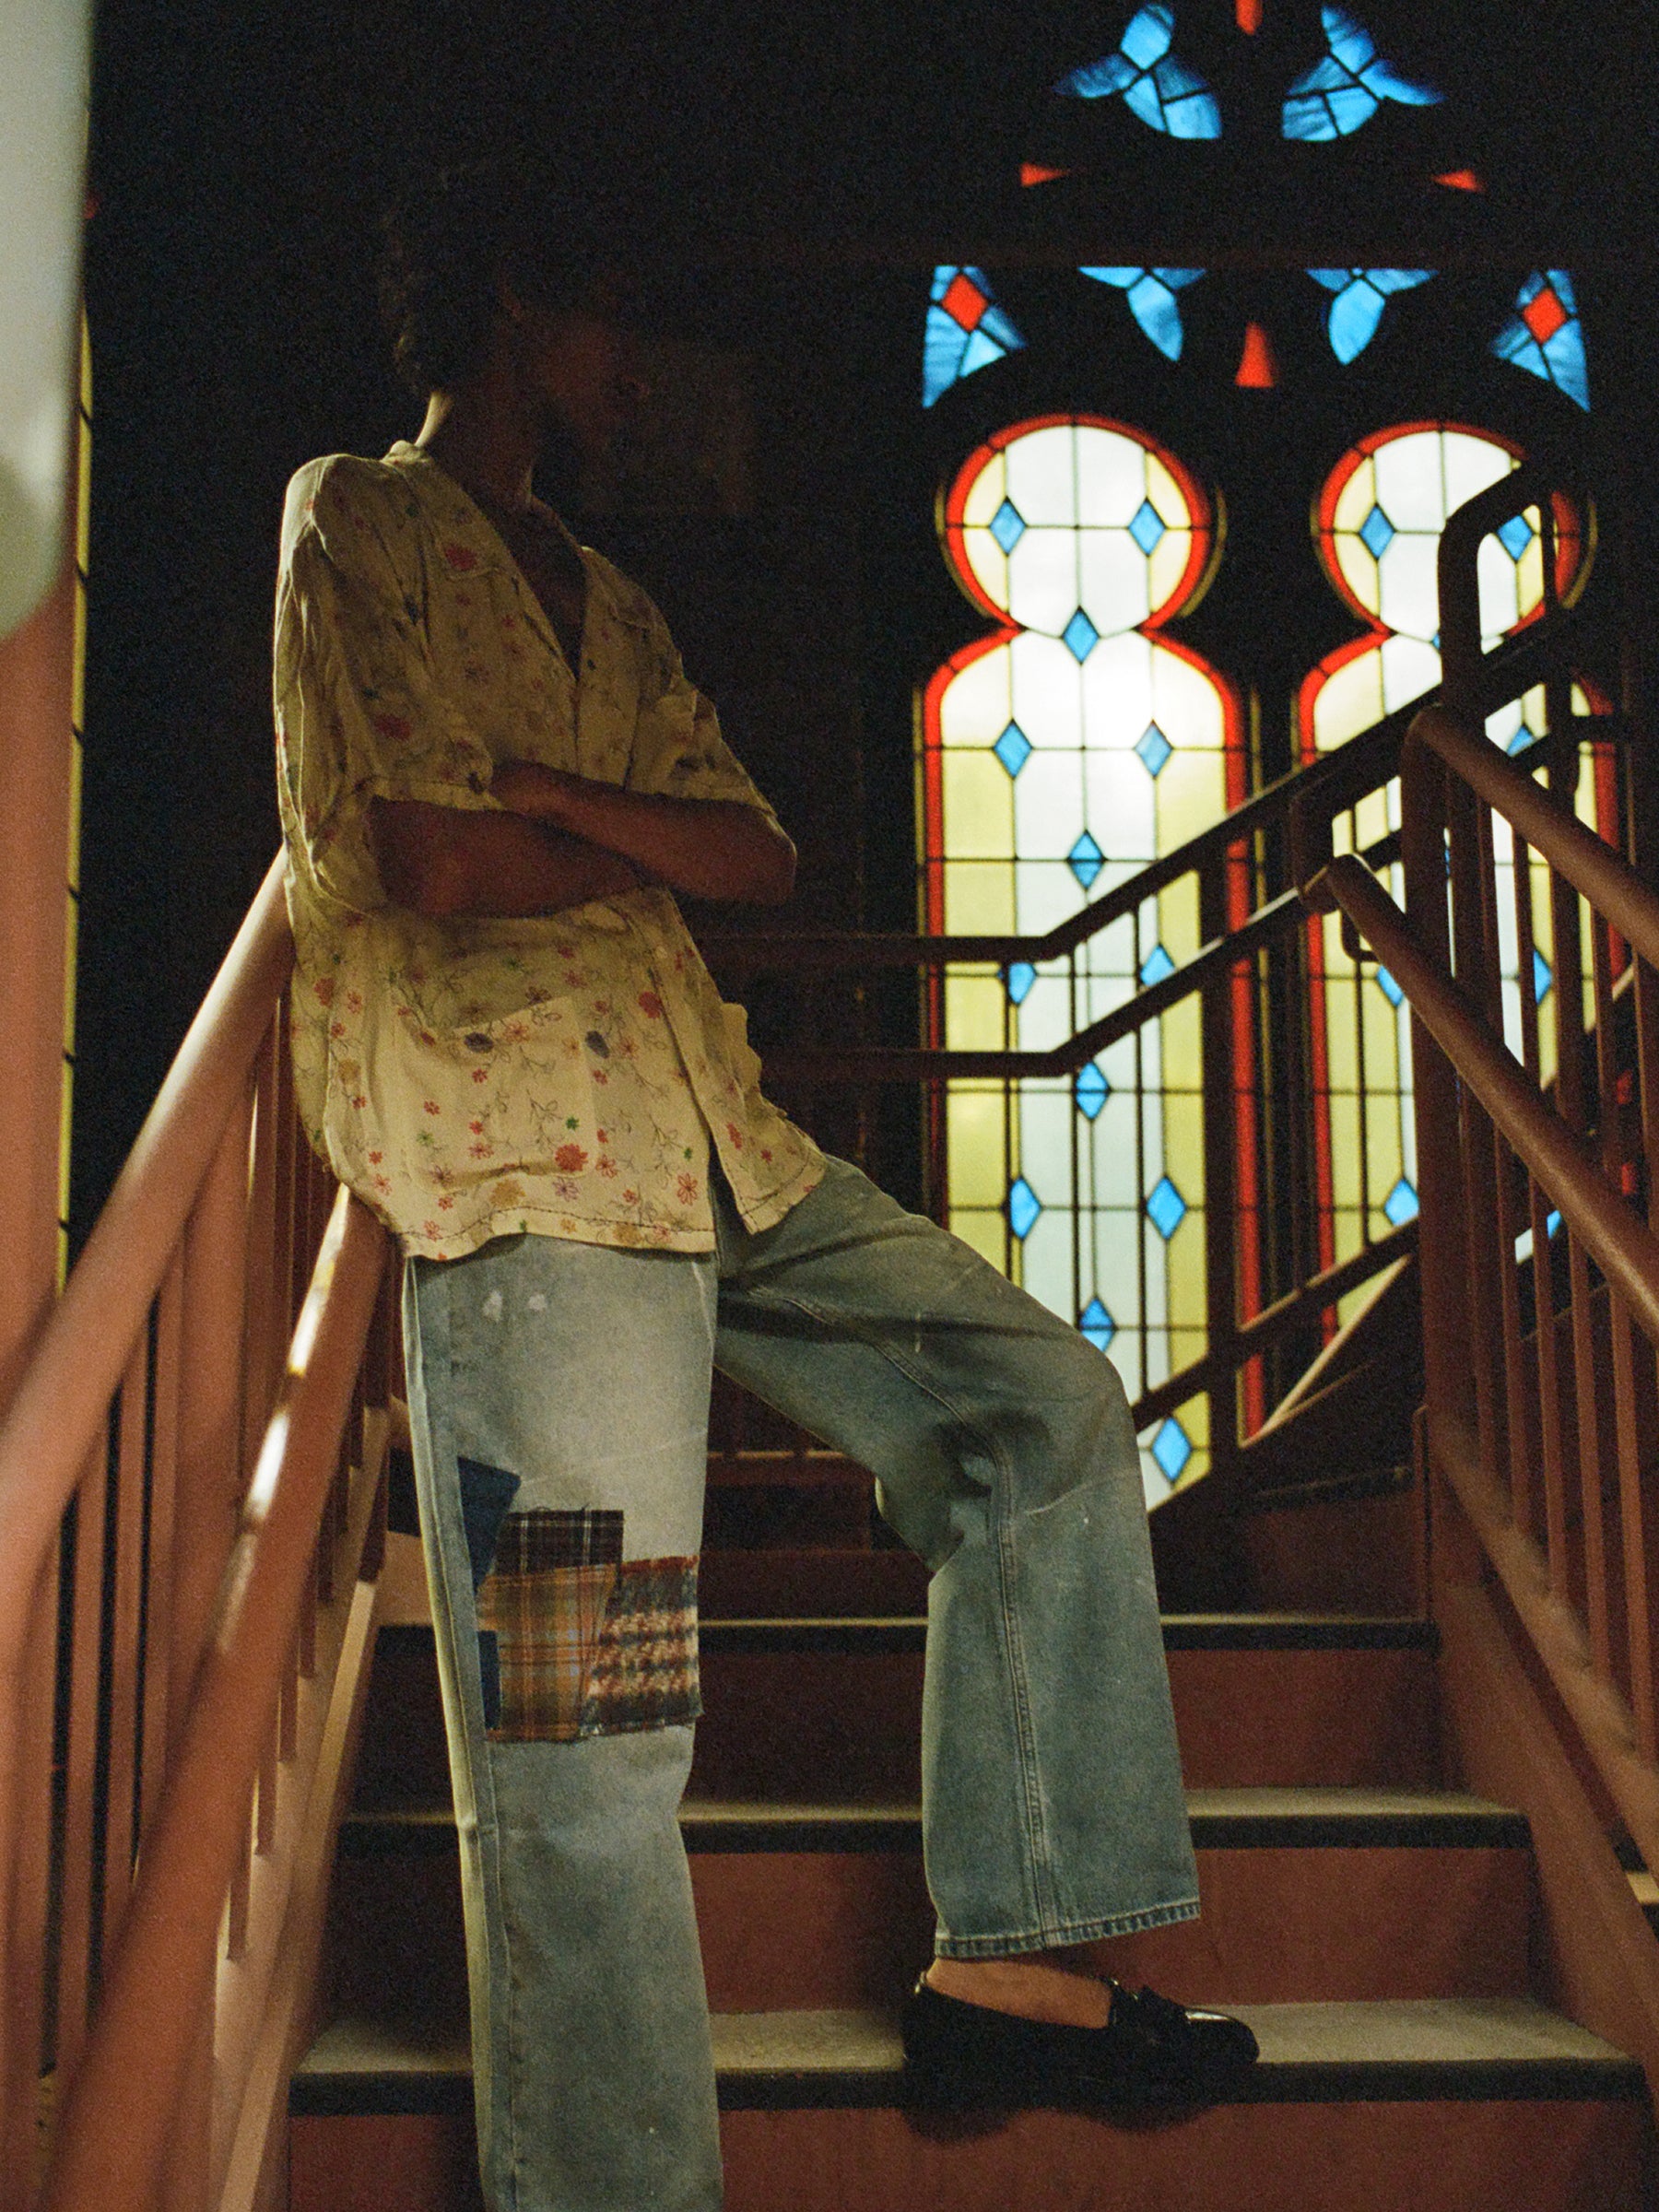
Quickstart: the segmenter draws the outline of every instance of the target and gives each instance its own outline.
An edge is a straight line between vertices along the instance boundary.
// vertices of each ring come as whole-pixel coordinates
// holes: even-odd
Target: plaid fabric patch
[[[583,1736],[690,1722],[700,1714],[697,1631],[697,1557],[631,1560],[623,1564],[606,1612],[581,1717],[580,1732]]]
[[[478,1627],[497,1636],[500,1707],[488,1735],[502,1741],[559,1741],[691,1720],[700,1712],[696,1639],[696,1558],[622,1561],[623,1514],[618,1511],[537,1512],[508,1516],[502,1523],[493,1567],[478,1593]]]

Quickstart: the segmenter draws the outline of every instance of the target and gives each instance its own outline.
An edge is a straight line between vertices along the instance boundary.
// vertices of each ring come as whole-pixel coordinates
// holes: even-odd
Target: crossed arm
[[[775,904],[787,898],[794,883],[795,851],[786,835],[756,808],[737,802],[653,797],[519,760],[500,767],[490,787],[505,811],[473,811],[417,801],[373,800],[370,829],[382,881],[393,901],[432,918],[547,914],[656,881],[700,898]]]

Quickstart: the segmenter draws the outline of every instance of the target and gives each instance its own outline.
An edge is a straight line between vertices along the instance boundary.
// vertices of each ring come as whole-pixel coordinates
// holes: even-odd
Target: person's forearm
[[[383,885],[393,901],[433,919],[544,915],[640,888],[641,875],[627,859],[611,850],[515,813],[449,808],[420,802],[375,800],[371,812],[371,834]]]
[[[491,786],[503,804],[544,829],[570,833],[634,863],[651,877],[696,897],[776,904],[786,899],[793,888],[795,856],[793,843],[765,815],[747,804],[646,795],[543,768],[534,762],[503,763]]]

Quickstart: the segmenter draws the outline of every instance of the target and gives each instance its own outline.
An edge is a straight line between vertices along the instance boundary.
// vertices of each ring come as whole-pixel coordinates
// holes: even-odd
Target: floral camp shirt
[[[521,758],[642,793],[740,802],[771,811],[722,738],[713,712],[687,679],[662,618],[644,593],[585,548],[586,611],[579,669],[571,668],[533,591],[480,510],[429,456],[402,441],[381,462],[337,454],[307,465],[290,483],[284,520],[276,621],[275,691],[288,902],[296,945],[292,1032],[296,1092],[312,1146],[415,1254],[456,1258],[499,1234],[525,1231],[602,1244],[700,1252],[713,1247],[710,1144],[748,1228],[770,1227],[818,1182],[823,1165],[816,1146],[761,1096],[742,1010],[722,1003],[669,891],[656,887],[528,919],[427,919],[388,901],[367,835],[373,797],[488,809],[494,766]]]

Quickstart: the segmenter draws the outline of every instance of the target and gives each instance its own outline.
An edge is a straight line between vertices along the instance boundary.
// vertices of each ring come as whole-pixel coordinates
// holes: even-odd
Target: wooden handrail
[[[1550,1193],[1568,1225],[1628,1304],[1653,1342],[1659,1347],[1659,1237],[1637,1218],[1599,1171],[1591,1149],[1546,1105],[1455,982],[1433,964],[1399,908],[1357,859],[1343,855],[1332,863],[1310,889],[1310,902],[1341,908],[1388,969],[1418,1017],[1527,1168]]]
[[[0,1683],[9,1680],[34,1584],[123,1372],[133,1340],[143,1324],[207,1169],[265,1038],[293,958],[278,857],[269,871],[197,1015],[51,1318],[0,1430]]]
[[[1509,759],[1483,736],[1475,735],[1443,706],[1422,710],[1414,722],[1406,743],[1436,753],[1471,790],[1503,817],[1534,851],[1576,888],[1645,959],[1659,965],[1659,899],[1613,847],[1554,801],[1515,760]]]
[[[385,1230],[342,1186],[296,1332],[287,1386],[274,1412],[249,1495],[182,1736],[101,1995],[97,2023],[67,2099],[43,2204],[46,2212],[146,2212],[211,1986],[222,1904],[247,1829],[249,1798],[281,1689],[283,1661],[289,1648],[384,1264]]]

